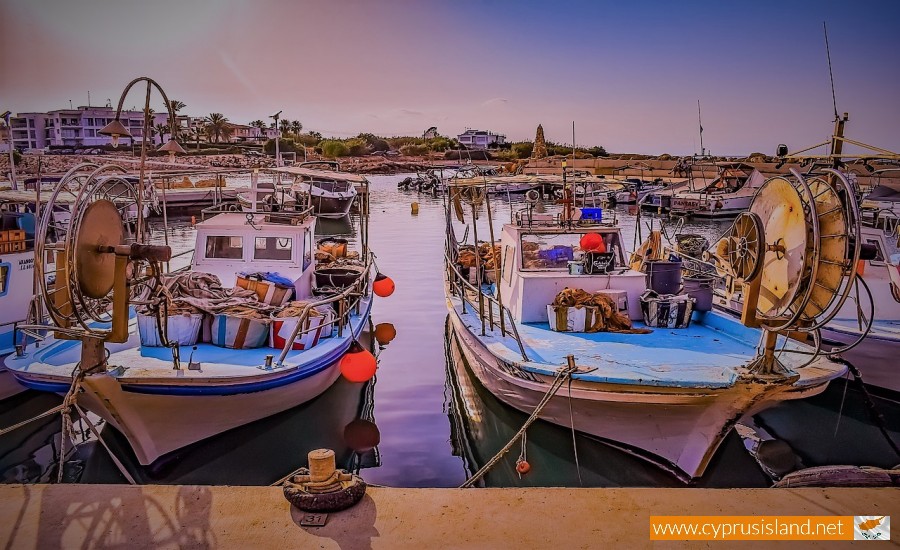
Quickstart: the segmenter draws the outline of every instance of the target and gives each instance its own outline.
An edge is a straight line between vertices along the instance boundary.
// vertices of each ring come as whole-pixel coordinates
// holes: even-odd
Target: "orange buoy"
[[[606,246],[602,236],[597,233],[593,232],[591,233],[587,233],[581,237],[579,245],[584,252],[606,252]]]
[[[366,382],[374,376],[377,369],[377,361],[372,353],[360,346],[358,342],[354,341],[347,353],[341,359],[339,365],[341,373],[348,381],[356,383]]]
[[[362,419],[355,419],[345,426],[343,434],[344,440],[348,447],[357,452],[365,452],[370,450],[377,446],[380,442],[380,432],[376,424],[370,421]]]
[[[196,225],[196,217],[197,216],[193,215],[191,217],[191,224],[192,226]]]
[[[378,273],[373,284],[373,290],[375,294],[381,297],[387,297],[393,294],[395,288],[395,284],[391,278],[379,273]]]
[[[397,336],[397,331],[392,323],[380,323],[375,326],[374,335],[378,343],[383,346],[388,344]]]
[[[516,470],[520,475],[524,475],[530,472],[531,468],[530,463],[525,460],[519,460],[516,464]]]

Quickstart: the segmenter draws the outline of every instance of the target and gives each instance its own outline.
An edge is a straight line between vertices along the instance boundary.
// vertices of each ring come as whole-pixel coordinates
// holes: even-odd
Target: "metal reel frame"
[[[758,276],[762,268],[765,249],[763,224],[759,216],[751,212],[742,212],[735,220],[725,236],[729,241],[729,248],[734,245],[734,249],[727,252],[727,260],[734,277],[747,281],[752,281]]]
[[[76,252],[76,237],[82,222],[86,205],[98,199],[107,199],[115,204],[122,218],[131,206],[136,205],[136,191],[133,184],[120,176],[127,171],[120,166],[111,164],[102,166],[86,162],[70,170],[58,183],[46,205],[46,215],[42,216],[36,237],[36,254],[38,274],[45,305],[49,315],[58,326],[65,328],[78,325],[89,334],[98,335],[103,332],[89,325],[93,322],[109,322],[111,317],[109,311],[110,297],[90,298],[81,293],[78,272],[79,261]],[[64,284],[58,281],[52,288],[47,284],[46,253],[51,250],[64,255],[66,262],[64,271],[57,266],[56,275],[66,277]],[[73,197],[68,224],[62,224],[53,221],[52,213],[66,192]],[[56,238],[55,242],[47,244],[52,230]],[[56,300],[58,294],[62,294],[62,300]],[[89,169],[94,169],[89,173],[84,173]]]
[[[856,244],[850,254],[844,256],[850,256],[849,263],[843,270],[845,278],[843,282],[843,291],[835,295],[822,311],[822,315],[817,321],[804,328],[804,330],[813,330],[822,328],[835,317],[848,298],[857,279],[858,275],[856,268],[860,258],[862,243],[861,221],[855,191],[850,183],[842,173],[832,168],[827,168],[823,171],[833,176],[832,182],[839,184],[842,189],[834,189],[840,200],[842,190],[847,204],[842,203],[842,212],[847,230],[848,243]],[[825,186],[831,183],[823,180]]]
[[[791,171],[795,177],[796,183],[787,178],[782,178],[795,188],[807,219],[811,222],[808,231],[807,241],[810,245],[808,257],[804,259],[805,267],[798,283],[807,287],[800,288],[784,311],[791,313],[786,318],[781,315],[771,316],[763,315],[757,307],[755,315],[765,329],[774,332],[779,332],[794,326],[801,317],[812,296],[813,284],[816,278],[820,245],[820,231],[818,218],[815,214],[815,197],[805,179],[797,171]],[[751,205],[755,202],[767,185],[763,185],[754,195]],[[767,248],[773,245],[767,243]],[[763,255],[762,262],[766,261]]]

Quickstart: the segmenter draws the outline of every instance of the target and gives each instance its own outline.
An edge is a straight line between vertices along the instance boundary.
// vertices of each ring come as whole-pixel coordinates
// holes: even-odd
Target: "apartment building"
[[[81,106],[75,109],[63,109],[42,113],[19,113],[10,119],[10,127],[14,147],[24,151],[40,149],[50,146],[90,147],[111,145],[111,138],[98,133],[105,125],[115,119],[116,110],[110,107]],[[143,117],[142,111],[123,111],[120,116],[120,120],[129,130],[135,140],[140,140],[142,135]],[[167,113],[154,113],[152,124],[166,124],[168,120]]]

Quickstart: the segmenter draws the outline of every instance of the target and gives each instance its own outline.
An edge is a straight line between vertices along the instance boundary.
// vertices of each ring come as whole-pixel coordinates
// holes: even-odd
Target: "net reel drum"
[[[160,263],[170,260],[172,250],[167,246],[156,246],[139,243],[124,220],[136,206],[137,190],[125,176],[125,169],[115,165],[99,166],[87,163],[73,168],[56,185],[47,203],[37,231],[35,252],[42,299],[53,323],[56,338],[82,340],[81,369],[87,371],[106,368],[105,342],[124,343],[128,338],[130,286],[135,282],[135,274],[143,272],[138,265],[145,262],[154,274],[160,273]],[[66,222],[55,221],[51,213],[66,207],[72,213]],[[52,271],[56,278],[51,283],[46,275]]]
[[[775,176],[766,181],[753,197],[749,212],[738,217],[729,231],[716,245],[712,255],[720,271],[738,280],[744,287],[742,321],[745,325],[763,328],[762,353],[751,365],[751,372],[764,377],[793,377],[798,376],[784,367],[774,354],[778,334],[812,333],[816,346],[813,358],[820,353],[819,329],[833,319],[849,295],[857,276],[855,267],[860,256],[861,239],[858,207],[851,185],[839,171],[828,169],[809,178],[792,169],[792,177]]]

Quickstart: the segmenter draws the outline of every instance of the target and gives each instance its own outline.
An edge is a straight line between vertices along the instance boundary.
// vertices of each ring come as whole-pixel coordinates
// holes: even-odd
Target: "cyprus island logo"
[[[854,516],[854,540],[890,540],[890,516]]]

